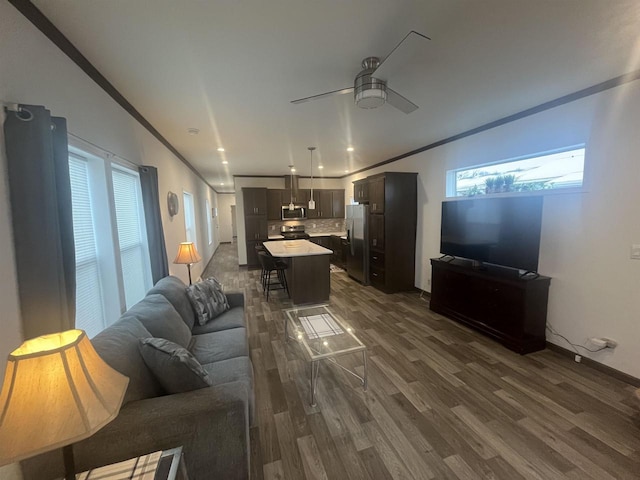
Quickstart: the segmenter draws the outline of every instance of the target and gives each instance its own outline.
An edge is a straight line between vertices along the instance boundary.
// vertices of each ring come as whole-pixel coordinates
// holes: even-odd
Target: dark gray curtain
[[[139,169],[147,234],[149,246],[149,251],[152,274],[154,284],[159,280],[169,274],[168,262],[163,230],[161,215],[159,195],[157,168],[149,166],[141,166]]]
[[[22,112],[7,111],[4,126],[11,208],[20,304],[23,329],[25,339],[73,328],[75,323],[75,256],[66,122],[64,118],[51,117],[50,112],[41,106],[22,105]]]

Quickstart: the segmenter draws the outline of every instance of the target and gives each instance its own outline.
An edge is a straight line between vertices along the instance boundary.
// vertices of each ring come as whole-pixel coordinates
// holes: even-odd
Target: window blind
[[[205,199],[205,212],[207,220],[208,237],[208,241],[209,245],[212,244],[213,240],[212,226],[211,209],[210,204],[208,199]]]
[[[88,337],[93,337],[105,327],[101,280],[96,242],[94,219],[90,191],[88,165],[85,159],[74,156],[69,156],[69,166],[72,200],[73,224],[76,260],[76,328],[86,330]]]
[[[185,224],[186,242],[192,242],[197,245],[196,239],[195,220],[194,204],[192,195],[184,191],[183,196],[184,210]]]
[[[139,192],[140,188],[138,176],[116,168],[112,170],[113,187],[119,244],[125,294],[126,309],[128,309],[143,298],[150,285],[149,267],[145,257],[146,253],[142,231],[142,207]]]

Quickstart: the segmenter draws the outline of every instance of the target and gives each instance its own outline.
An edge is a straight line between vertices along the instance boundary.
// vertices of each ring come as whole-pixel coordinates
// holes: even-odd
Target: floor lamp
[[[201,257],[196,248],[194,242],[182,242],[179,246],[178,252],[173,262],[175,264],[186,264],[188,269],[189,280],[189,284],[192,285],[191,270],[191,264],[196,263],[201,261]]]
[[[117,417],[129,380],[104,362],[94,349],[83,330],[70,330],[64,332],[42,336],[26,341],[9,355],[0,398],[0,466],[13,463],[58,448],[62,448],[65,470],[65,480],[76,480],[72,444],[89,437]]]

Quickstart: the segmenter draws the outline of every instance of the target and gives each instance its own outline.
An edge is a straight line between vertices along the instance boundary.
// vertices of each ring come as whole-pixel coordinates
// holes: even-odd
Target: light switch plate
[[[630,258],[633,259],[640,260],[640,244],[633,244],[631,247],[631,253]]]

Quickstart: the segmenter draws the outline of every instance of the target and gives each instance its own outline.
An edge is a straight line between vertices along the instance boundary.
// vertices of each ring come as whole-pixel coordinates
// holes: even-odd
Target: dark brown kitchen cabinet
[[[354,182],[354,200],[369,205],[369,254],[370,279],[372,285],[387,293],[410,290],[414,288],[415,280],[415,258],[417,215],[417,173],[386,172]]]
[[[432,259],[432,287],[430,303],[430,309],[471,327],[495,339],[513,351],[524,354],[544,349],[546,345],[545,331],[549,288],[551,279],[543,276],[532,278],[522,278],[504,269],[489,267],[482,269],[473,268],[467,261],[459,260],[445,261],[438,259]]]
[[[354,201],[360,203],[368,203],[369,199],[369,183],[368,179],[362,179],[354,182]]]
[[[369,194],[368,199],[370,207],[370,213],[384,213],[385,199],[385,177],[379,178],[369,182]]]
[[[369,245],[371,251],[375,251],[384,252],[385,240],[385,217],[382,215],[374,215],[372,214],[368,217],[370,218],[369,225]]]
[[[321,189],[319,190],[314,190],[315,210],[307,209],[307,217],[311,219],[318,218],[344,218],[344,190],[335,190]]]
[[[345,190],[342,189],[338,190],[332,190],[332,211],[331,218],[345,218]]]
[[[244,212],[245,215],[267,215],[267,188],[243,188]]]
[[[283,204],[283,194],[286,190],[278,189],[267,189],[267,216],[268,220],[281,220],[281,215],[282,213],[281,208]]]
[[[255,245],[268,239],[268,209],[267,205],[268,195],[266,188],[242,188],[244,207],[245,233],[245,242],[247,257],[247,266],[258,266],[258,259],[255,253]]]
[[[246,240],[268,240],[267,225],[267,220],[266,216],[250,216],[245,218],[245,236]]]

